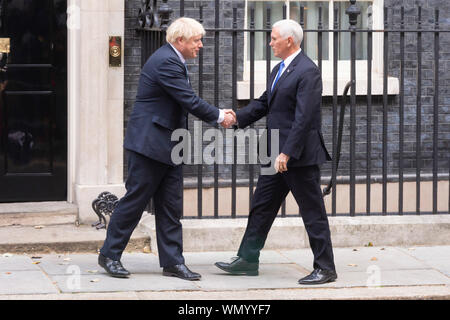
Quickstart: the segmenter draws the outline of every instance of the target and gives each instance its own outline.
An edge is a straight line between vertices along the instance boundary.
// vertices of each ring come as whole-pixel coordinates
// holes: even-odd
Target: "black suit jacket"
[[[144,155],[150,158],[169,165],[174,165],[171,159],[172,149],[179,141],[171,141],[172,132],[176,129],[186,128],[187,114],[191,113],[202,120],[212,124],[217,122],[219,115],[219,109],[210,105],[195,94],[187,79],[187,70],[176,53],[170,45],[166,44],[157,50],[146,62],[141,72],[136,99],[133,109],[128,122],[124,143],[125,148]]]
[[[279,129],[279,151],[290,156],[288,166],[301,166],[320,165],[331,158],[325,146],[321,130],[321,117],[322,83],[320,71],[314,63],[301,51],[290,64],[279,79],[271,92],[270,88],[278,72],[280,63],[272,71],[268,88],[259,99],[255,99],[247,106],[236,112],[239,127],[243,128],[267,115],[267,126],[269,134],[268,144],[270,148],[270,130]]]

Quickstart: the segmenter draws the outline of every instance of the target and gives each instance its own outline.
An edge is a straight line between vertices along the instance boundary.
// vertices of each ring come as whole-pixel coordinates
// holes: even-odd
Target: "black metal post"
[[[202,216],[202,208],[203,208],[202,204],[203,182],[203,159],[201,150],[203,146],[199,145],[200,151],[199,149],[198,156],[200,157],[199,162],[197,166],[197,214],[200,219]],[[204,55],[203,48],[201,48],[199,52],[199,84],[198,82],[199,97],[203,98],[203,75],[204,59],[203,61]],[[199,8],[199,21],[202,25],[203,21],[203,8],[202,4]],[[200,132],[203,132],[203,122],[199,121],[200,128]],[[181,7],[181,1],[180,4]],[[184,7],[184,2],[183,5]]]
[[[215,30],[216,28],[214,39],[214,66],[215,70],[214,83],[214,102],[215,106],[219,106],[219,44],[219,40],[220,34],[218,30],[219,26],[220,12],[220,0],[215,0]],[[218,201],[219,197],[218,188],[218,165],[216,160],[214,163],[214,217],[218,218],[219,214],[218,213],[218,206],[219,208]],[[219,147],[217,139],[215,139],[215,156],[217,156],[218,148]],[[218,126],[216,124],[216,129]]]
[[[383,51],[384,55],[383,64],[383,116],[382,141],[382,204],[382,214],[386,216],[387,208],[387,163],[388,159],[387,150],[387,117],[388,99],[387,95],[388,61],[388,21],[388,11],[387,7],[384,7],[384,32]]]
[[[233,22],[232,43],[232,108],[235,112],[237,109],[237,31],[235,31],[237,28],[237,8],[233,6]],[[232,202],[231,211],[232,218],[236,218],[236,178],[237,146],[237,141],[236,137],[233,137],[233,153],[232,176]]]
[[[332,216],[336,216],[336,207],[337,183],[336,179],[337,173],[337,125],[338,91],[338,76],[337,78],[338,70],[338,40],[339,34],[336,30],[339,28],[338,21],[339,8],[334,8],[334,12],[333,51],[333,99],[332,134],[332,146],[333,150],[332,171],[332,180],[334,184],[332,195]]]
[[[318,61],[318,66],[321,73],[322,75],[322,36],[323,38],[322,31],[323,27],[322,22],[322,6],[319,6],[319,10],[318,29],[317,37],[318,43],[318,51],[317,55]]]
[[[421,96],[422,88],[421,84],[422,76],[422,44],[421,21],[421,15],[422,9],[420,5],[418,8],[418,24],[417,29],[419,30],[417,33],[417,85],[416,108],[416,213],[419,214],[421,210],[420,205],[421,187],[420,183],[421,169]]]
[[[437,177],[438,171],[438,161],[439,157],[438,150],[438,142],[439,114],[439,41],[439,9],[435,9],[435,28],[436,32],[434,34],[434,93],[433,116],[433,214],[436,214],[438,210],[437,206],[438,188],[438,181]]]
[[[253,31],[255,28],[255,9],[253,4],[250,10],[250,51],[250,102],[254,101],[255,77],[255,31]],[[249,163],[249,211],[250,213],[254,189],[254,165]],[[252,123],[251,128],[254,127]],[[251,152],[250,148],[248,152]]]
[[[405,57],[405,33],[402,31],[400,33],[400,57],[401,61],[400,70],[400,85],[399,108],[399,183],[399,190],[398,207],[399,215],[403,215],[403,175],[404,165],[403,161],[404,139],[404,79]],[[401,30],[405,30],[404,29],[404,7],[401,7]]]
[[[180,0],[180,17],[184,17],[185,12],[184,14],[185,1],[184,0]],[[202,7],[201,5],[200,7]]]
[[[350,181],[350,215],[353,216],[355,215],[355,153],[356,131],[356,31],[355,33],[358,16],[360,13],[360,9],[356,4],[356,0],[351,0],[350,3],[351,3],[350,7],[346,11],[346,13],[349,17],[350,28],[349,29],[351,33],[351,80],[352,84],[351,88],[350,111]]]
[[[271,41],[271,31],[267,31],[266,36],[266,90],[270,90],[270,84],[271,62],[271,49],[269,44]],[[270,4],[267,5],[266,24],[266,29],[269,30],[271,29],[271,9]]]
[[[304,31],[304,6],[302,5],[300,5],[300,25]],[[302,51],[305,51],[306,53],[306,45],[305,41],[302,41],[301,47]],[[304,32],[304,40],[306,35]]]
[[[372,72],[372,40],[373,36],[372,29],[372,25],[369,25],[368,33],[367,48],[367,128],[366,161],[367,162],[366,169],[366,214],[370,216],[371,210],[371,173],[372,165],[371,161],[372,133]],[[369,21],[371,21],[371,13],[369,13]]]

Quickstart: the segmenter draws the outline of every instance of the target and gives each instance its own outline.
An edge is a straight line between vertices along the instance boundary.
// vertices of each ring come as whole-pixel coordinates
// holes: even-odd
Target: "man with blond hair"
[[[275,56],[283,59],[273,70],[266,90],[262,96],[236,112],[237,121],[241,129],[267,115],[268,136],[272,130],[278,130],[280,152],[273,164],[277,173],[273,175],[260,175],[252,200],[247,227],[237,254],[238,258],[231,263],[219,262],[215,264],[218,268],[233,274],[258,275],[260,251],[263,247],[275,217],[287,195],[291,191],[297,203],[309,238],[309,242],[314,256],[312,273],[298,281],[300,284],[311,285],[327,283],[337,279],[334,260],[329,225],[320,187],[320,165],[331,158],[326,150],[321,131],[321,113],[322,83],[320,70],[301,50],[300,45],[303,38],[303,31],[300,25],[292,20],[280,20],[273,25],[270,45]]]
[[[219,123],[226,128],[235,123],[235,114],[230,110],[222,110],[210,105],[196,95],[189,82],[186,60],[195,58],[202,47],[202,37],[206,33],[201,24],[191,18],[179,18],[172,23],[167,30],[167,43],[157,50],[146,62],[141,72],[136,99],[128,124],[124,144],[128,159],[128,176],[125,184],[127,192],[120,200],[112,215],[108,226],[106,239],[99,255],[98,262],[112,277],[127,278],[130,274],[120,263],[121,256],[150,199],[154,198],[157,241],[159,260],[164,276],[174,276],[187,280],[199,280],[201,276],[186,267],[183,255],[181,215],[183,186],[181,165],[174,164],[171,158],[171,150],[179,141],[172,141],[171,137],[174,130],[187,127],[187,115],[190,113],[202,120],[212,124]]]

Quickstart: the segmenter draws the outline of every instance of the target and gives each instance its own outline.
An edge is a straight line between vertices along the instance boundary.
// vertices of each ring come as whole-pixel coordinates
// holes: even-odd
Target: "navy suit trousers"
[[[112,215],[108,225],[107,236],[103,246],[99,252],[113,260],[120,260],[122,254],[149,201],[153,196],[155,208],[155,218],[159,259],[161,268],[184,263],[182,252],[182,226],[180,220],[182,212],[182,194],[183,190],[182,179],[182,169],[181,165],[175,167],[154,160],[135,152],[127,150],[128,160],[128,177],[126,181],[126,194],[119,202]]]
[[[282,203],[290,191],[291,191],[300,209],[301,214],[309,239],[310,244],[314,257],[313,267],[335,271],[334,260],[329,226],[320,185],[320,168],[316,165],[304,167],[289,167],[288,171],[271,175],[260,175],[252,202],[246,230],[237,255],[251,262],[258,262],[261,250],[264,246],[268,234]]]

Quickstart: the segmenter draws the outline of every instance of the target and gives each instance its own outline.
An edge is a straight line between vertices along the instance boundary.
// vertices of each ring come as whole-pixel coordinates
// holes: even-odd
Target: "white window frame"
[[[383,34],[380,32],[373,32],[372,49],[372,95],[383,95]],[[243,81],[239,81],[237,87],[237,96],[238,100],[246,100],[250,99],[250,62],[248,56],[248,42],[249,32],[244,32],[244,58]],[[322,60],[323,96],[333,96],[333,33],[330,32],[328,37],[329,45],[329,60]],[[356,95],[367,95],[367,60],[356,60]],[[258,98],[266,89],[266,60],[255,60],[255,94],[254,98]],[[338,96],[342,95],[345,86],[350,79],[350,60],[338,60],[338,81],[337,92]],[[384,29],[383,14],[384,0],[372,0],[372,30],[380,30]],[[399,94],[399,82],[397,78],[392,77],[388,77],[388,95]],[[342,0],[329,0],[329,27],[333,29],[333,14],[334,2],[342,2]],[[253,1],[245,0],[245,18],[244,22],[245,28],[248,24],[248,4]],[[271,60],[271,69],[280,62],[276,60]],[[290,0],[271,0],[289,3]],[[310,1],[327,1],[325,0],[307,0]],[[289,6],[286,11],[289,12]],[[370,1],[368,0],[359,0],[362,1]],[[317,60],[313,61],[318,64]]]

